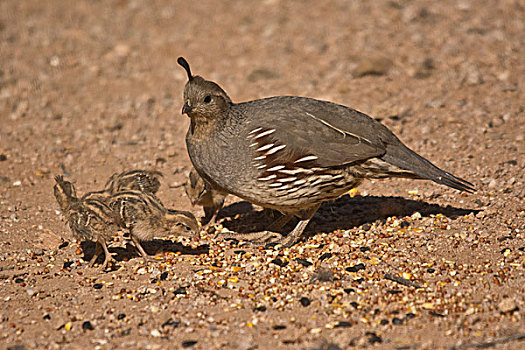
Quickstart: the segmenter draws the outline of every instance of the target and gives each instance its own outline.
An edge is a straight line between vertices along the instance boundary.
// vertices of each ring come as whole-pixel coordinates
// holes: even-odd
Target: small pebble
[[[82,323],[82,328],[84,331],[89,330],[94,330],[94,328],[92,324],[91,325],[90,321],[86,321]]]
[[[126,314],[122,313],[121,313],[117,315],[117,319],[120,320],[124,319],[126,316]]]
[[[309,306],[311,303],[310,299],[306,297],[301,297],[303,298],[299,298],[301,299],[299,300],[302,306],[305,307]]]
[[[197,344],[199,342],[195,340],[185,340],[187,341],[183,341],[181,345],[182,345],[183,348],[188,348],[193,346]]]
[[[94,289],[101,289],[103,286],[103,284],[99,283],[95,283],[93,286]]]
[[[266,306],[258,306],[260,307],[256,307],[252,310],[256,311],[260,311],[263,312],[267,310]]]
[[[392,323],[395,325],[401,325],[403,322],[403,320],[399,318],[395,317],[392,319]]]
[[[369,344],[383,343],[382,342],[382,338],[379,336],[374,332],[367,332],[364,334],[368,336],[368,340]]]
[[[187,294],[186,288],[184,287],[181,287],[177,288],[174,292],[175,295],[183,295]]]
[[[275,330],[282,330],[287,328],[286,325],[274,325],[272,328]]]
[[[509,313],[518,310],[518,308],[516,302],[513,298],[503,298],[498,304],[498,308],[501,313]]]
[[[353,326],[354,325],[350,322],[346,321],[341,321],[337,322],[337,324],[335,324],[334,328],[348,328]]]
[[[277,259],[274,259],[270,262],[272,263],[279,266],[280,267],[286,267],[284,266],[288,265],[288,261],[284,262],[279,258],[275,258]]]

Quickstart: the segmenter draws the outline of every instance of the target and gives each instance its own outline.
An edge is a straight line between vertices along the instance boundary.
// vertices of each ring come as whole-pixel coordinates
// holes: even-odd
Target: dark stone
[[[160,279],[162,280],[166,280],[168,276],[168,272],[166,271],[164,272],[160,275]]]
[[[103,286],[103,284],[99,283],[95,283],[93,286],[94,289],[101,289]]]
[[[279,266],[280,267],[284,267],[289,264],[288,263],[286,260],[286,262],[280,259],[281,258],[278,258],[274,259],[270,262],[272,263]]]
[[[363,227],[362,228],[365,232],[370,230],[371,228],[371,224],[365,224],[361,226]]]
[[[123,313],[119,313],[121,314],[118,314],[117,319],[120,320],[124,319],[126,316],[127,315]]]
[[[310,299],[306,297],[301,297],[303,298],[299,298],[301,299],[299,300],[302,306],[305,307],[309,306],[311,303]]]
[[[274,325],[272,328],[275,330],[282,330],[287,328],[287,326],[285,325]]]
[[[186,288],[184,287],[181,287],[177,288],[174,292],[175,295],[183,295],[187,294]]]
[[[353,326],[354,325],[350,322],[346,321],[338,321],[337,324],[334,325],[334,328],[348,328]]]
[[[382,342],[382,338],[379,336],[374,332],[366,332],[365,335],[368,336],[368,340],[369,344],[383,343]]]
[[[399,325],[403,324],[403,320],[397,317],[395,317],[392,319],[392,323],[395,325]]]
[[[260,311],[263,312],[267,310],[266,306],[258,306],[260,307],[256,307],[252,310],[256,311]]]
[[[82,323],[82,328],[84,331],[89,330],[94,330],[94,328],[90,321],[86,321]]]
[[[187,348],[192,347],[198,343],[198,341],[194,340],[185,340],[187,341],[183,341],[181,345],[182,345],[183,348]]]

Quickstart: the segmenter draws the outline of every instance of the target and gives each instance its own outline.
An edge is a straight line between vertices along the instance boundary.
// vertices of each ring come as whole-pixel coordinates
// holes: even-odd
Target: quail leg
[[[203,209],[204,209],[205,215],[203,219],[202,220],[202,225],[205,226],[211,225],[215,223],[219,212],[220,211],[216,208],[212,206],[212,207],[205,206]]]
[[[147,261],[151,261],[153,258],[147,254],[143,247],[142,246],[139,239],[135,236],[132,234],[131,233],[131,237],[134,244],[137,249],[143,258],[145,264]]]
[[[301,219],[294,229],[284,238],[279,242],[278,248],[287,248],[292,246],[299,241],[301,237],[303,232],[311,219],[320,207],[320,203],[314,207],[304,211],[300,212],[301,216]]]
[[[311,219],[311,216],[310,218],[302,220],[299,221],[299,222],[293,230],[285,237],[281,240],[280,241],[278,247],[281,248],[287,248],[292,246],[299,241],[301,237],[304,230],[308,224]]]
[[[269,231],[273,231],[278,230],[285,226],[289,221],[293,219],[295,215],[291,214],[283,214],[283,215],[273,222],[268,228]]]
[[[101,243],[98,240],[96,243],[96,248],[95,252],[93,256],[90,260],[89,262],[89,266],[92,267],[95,263],[98,258],[102,252],[103,250]]]
[[[114,259],[110,253],[105,242],[101,241],[103,242],[96,242],[99,243],[101,245],[105,253],[105,259],[103,264],[101,267],[104,271],[108,265],[110,261],[114,261]]]

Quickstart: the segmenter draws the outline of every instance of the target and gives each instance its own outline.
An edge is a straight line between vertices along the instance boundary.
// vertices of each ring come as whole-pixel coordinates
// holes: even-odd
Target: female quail
[[[261,99],[235,104],[222,88],[215,83],[193,75],[186,60],[181,57],[177,61],[186,71],[188,79],[184,89],[184,105],[181,113],[188,115],[191,122],[186,137],[187,149],[192,162],[199,175],[214,189],[235,195],[261,206],[281,211],[285,216],[280,219],[279,227],[295,216],[301,220],[288,236],[281,240],[281,246],[290,246],[297,242],[312,216],[323,202],[336,199],[367,178],[375,179],[393,177],[427,179],[460,190],[470,192],[475,190],[472,184],[440,169],[408,148],[384,125],[364,114],[348,107],[325,101],[302,97],[282,96]]]
[[[151,240],[156,236],[173,234],[190,236],[198,232],[198,223],[194,216],[189,212],[166,209],[162,203],[155,195],[133,190],[127,190],[116,193],[108,199],[108,205],[116,214],[118,218],[117,221],[120,226],[129,230],[132,240],[142,256],[146,258],[148,255],[143,248],[140,241],[147,241]]]
[[[102,268],[103,270],[112,259],[113,259],[108,250],[106,243],[118,229],[116,222],[116,217],[114,213],[104,202],[94,198],[84,200],[76,198],[76,193],[74,185],[60,176],[55,177],[54,195],[60,207],[75,238],[81,240],[85,240],[96,241],[96,251],[89,264],[92,266],[100,255],[104,250],[105,258]]]

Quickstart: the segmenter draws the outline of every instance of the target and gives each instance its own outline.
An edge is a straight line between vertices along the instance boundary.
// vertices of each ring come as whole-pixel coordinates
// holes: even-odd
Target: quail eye
[[[209,95],[205,96],[205,97],[203,101],[206,103],[212,102],[211,101],[211,97],[212,96]]]

